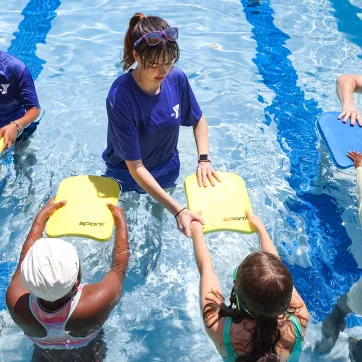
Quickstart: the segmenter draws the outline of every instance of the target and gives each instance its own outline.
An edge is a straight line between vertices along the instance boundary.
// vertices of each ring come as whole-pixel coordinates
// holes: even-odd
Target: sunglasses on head
[[[158,45],[161,41],[163,35],[167,40],[172,41],[176,41],[177,38],[178,40],[178,32],[179,28],[177,27],[172,27],[165,30],[158,31],[154,31],[147,33],[143,35],[134,43],[134,47],[135,47],[144,39],[149,46],[154,46]]]

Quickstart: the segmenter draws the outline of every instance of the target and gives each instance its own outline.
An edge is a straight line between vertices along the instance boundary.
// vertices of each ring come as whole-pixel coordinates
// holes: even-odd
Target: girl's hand
[[[54,204],[55,198],[54,196],[40,211],[37,216],[37,219],[40,221],[45,223],[49,218],[50,216],[54,214],[56,210],[62,207],[66,204],[66,201],[62,201]]]
[[[259,231],[265,228],[264,225],[261,220],[259,216],[254,215],[254,216],[249,212],[251,211],[246,210],[245,213],[248,220],[252,227],[256,232],[261,232]]]
[[[216,179],[219,183],[221,180],[220,178],[211,166],[210,162],[199,162],[196,172],[199,187],[203,186],[207,188],[207,180],[210,180],[209,181],[212,186],[215,186],[215,182],[214,179]]]
[[[351,151],[347,153],[347,157],[351,159],[353,161],[355,168],[360,167],[362,167],[362,154],[358,152],[354,151]]]
[[[15,141],[18,133],[18,130],[15,124],[11,123],[5,126],[0,129],[0,138],[4,137],[4,146],[3,150],[5,150],[11,147]]]
[[[191,233],[192,235],[200,233],[203,233],[202,224],[199,222],[195,220],[191,222]],[[197,215],[202,218],[202,213],[200,212],[198,212]]]
[[[120,207],[114,205],[110,203],[107,203],[107,206],[110,211],[111,211],[114,221],[116,224],[120,222],[122,223],[126,223],[124,213],[124,209]]]
[[[204,223],[202,217],[195,214],[191,212],[187,209],[185,209],[179,213],[176,217],[176,221],[178,226],[178,228],[181,232],[185,234],[186,237],[191,237],[191,224],[193,221],[197,221],[199,223],[203,225]]]

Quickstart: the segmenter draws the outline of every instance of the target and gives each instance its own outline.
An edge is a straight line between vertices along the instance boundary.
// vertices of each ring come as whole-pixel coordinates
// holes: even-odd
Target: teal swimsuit
[[[293,325],[295,337],[295,341],[293,349],[287,362],[298,362],[302,351],[302,328],[299,320],[296,316],[292,315],[288,315],[290,320]],[[230,329],[232,321],[231,317],[226,317],[224,329],[224,340],[225,348],[227,353],[227,357],[223,358],[225,362],[235,362],[238,357],[232,345],[230,335]]]

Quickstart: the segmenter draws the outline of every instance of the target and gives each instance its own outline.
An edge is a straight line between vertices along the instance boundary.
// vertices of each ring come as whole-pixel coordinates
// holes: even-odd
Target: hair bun
[[[129,27],[131,29],[133,29],[139,21],[143,19],[146,16],[142,13],[136,13],[136,15],[135,13],[131,19],[130,18]]]

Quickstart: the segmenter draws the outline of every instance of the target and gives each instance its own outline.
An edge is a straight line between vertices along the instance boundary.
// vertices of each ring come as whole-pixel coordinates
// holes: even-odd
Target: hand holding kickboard
[[[91,238],[100,241],[107,241],[112,235],[114,223],[113,217],[106,204],[111,203],[118,206],[118,201],[120,190],[118,183],[111,179],[99,176],[75,176],[63,180],[60,184],[56,196],[55,203],[63,200],[67,201],[66,205],[58,210],[49,218],[46,229],[47,237],[74,236],[78,236]]]
[[[249,197],[246,188],[245,183],[241,177],[235,174],[226,172],[218,172],[222,182],[216,182],[215,186],[201,187],[198,186],[196,175],[192,174],[185,179],[184,186],[188,204],[188,208],[195,213],[201,211],[205,224],[203,227],[204,234],[216,231],[234,231],[242,233],[253,233],[244,211],[249,210],[252,214],[252,209]]]
[[[345,168],[353,166],[353,161],[345,155],[350,151],[355,151],[362,152],[362,128],[357,123],[351,127],[349,119],[345,125],[342,121],[342,119],[338,119],[339,112],[324,112],[319,118],[318,123],[319,129],[327,145],[333,160],[338,167]]]

